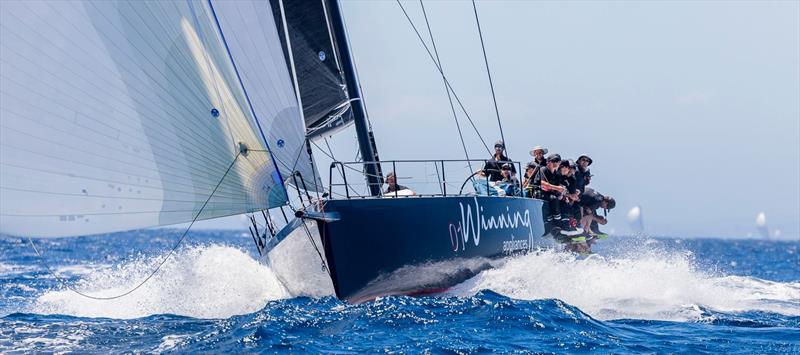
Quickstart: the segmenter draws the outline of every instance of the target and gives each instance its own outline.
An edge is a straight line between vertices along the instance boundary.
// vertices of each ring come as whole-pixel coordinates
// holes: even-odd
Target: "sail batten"
[[[304,177],[316,174],[308,159],[298,159],[305,146],[305,132],[269,4],[256,1],[217,2],[33,1],[0,1],[0,205],[0,234],[47,236],[83,235],[178,223],[250,212],[285,205],[288,198],[282,178],[299,171]]]

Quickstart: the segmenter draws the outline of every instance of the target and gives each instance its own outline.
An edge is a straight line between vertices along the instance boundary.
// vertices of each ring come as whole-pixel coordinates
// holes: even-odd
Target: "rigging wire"
[[[323,152],[326,155],[330,157],[333,161],[337,161],[333,154],[331,147],[328,141],[327,136],[326,138],[325,136],[324,141],[328,150],[330,154]],[[344,173],[338,169],[335,169],[339,174],[342,179],[344,180]],[[353,189],[352,191],[358,196],[361,197],[362,195],[357,192],[357,191]],[[349,186],[345,186],[346,189],[349,189]],[[321,149],[318,145],[314,144],[316,146]],[[332,195],[332,193],[334,192],[330,191]]]
[[[326,138],[325,140],[326,144],[331,153],[326,152],[317,144],[312,140],[309,141],[323,153],[323,154],[327,156],[334,161],[337,161],[332,152]],[[363,171],[357,169],[345,164],[340,164],[343,166],[360,174],[371,175],[367,173]],[[344,187],[358,196],[362,198],[362,195],[348,185]],[[340,176],[344,179],[343,172],[336,169]],[[335,194],[340,196],[344,196],[343,195],[335,193],[331,190],[328,192],[333,195]],[[378,175],[372,175],[372,176],[378,177]]]
[[[492,154],[492,152],[472,119],[449,81],[446,77],[441,67],[437,62],[433,54],[428,47],[421,35],[419,31],[414,24],[404,7],[399,0],[395,0],[400,8],[426,51],[443,78],[447,86],[451,92],[473,128],[489,154]]]
[[[311,233],[305,221],[301,221],[301,223],[302,223],[309,241],[315,250],[318,255],[320,259],[322,269],[329,275],[327,276],[332,276],[328,267],[325,259],[319,249],[316,242],[315,242]]]
[[[328,268],[326,261],[319,249],[309,229],[304,220],[299,221],[303,226],[309,241],[313,248],[314,248],[320,259],[322,269],[327,272],[329,276],[331,276],[330,271]],[[298,210],[294,208],[290,203],[288,206],[295,215]],[[324,211],[323,214],[324,216]]]
[[[303,147],[298,147],[298,152],[291,167],[285,162],[273,154],[269,147],[269,143],[261,126],[251,100],[248,94],[230,50],[221,27],[213,5],[209,0],[208,4],[222,42],[228,54],[229,59],[237,78],[251,113],[261,135],[269,155],[282,181],[286,181],[281,174],[280,168],[277,163],[279,163],[290,171],[290,176],[296,172],[296,168],[303,153]],[[311,161],[311,167],[313,178],[313,186],[318,187],[316,176],[313,165],[313,157],[308,157]],[[299,95],[299,91],[296,91],[298,103],[300,109],[302,120],[302,103]],[[300,177],[304,182],[308,182],[308,178],[301,175]],[[283,8],[283,3],[281,2],[281,11]],[[284,21],[284,29],[287,30],[285,26],[285,18]],[[287,44],[288,42],[288,31],[287,33]],[[291,57],[291,50],[289,54]]]
[[[496,115],[502,142],[503,140],[503,150],[507,157],[508,154],[507,151],[507,143],[505,140],[497,103],[495,92],[493,85],[493,81],[491,75],[482,32],[479,19],[475,0],[472,0],[472,3],[481,44],[482,51],[488,77],[495,110]]]
[[[358,169],[354,168],[351,166],[346,165],[342,164],[349,169],[359,173],[360,174],[365,174],[371,176],[377,177],[381,177],[382,178],[383,177],[379,175],[369,174]],[[312,144],[318,148],[324,154],[335,161],[338,161],[331,155],[326,152],[318,145],[312,140]],[[354,161],[361,161],[357,151],[357,155]]]
[[[469,167],[470,172],[472,172],[472,168],[469,155],[455,109],[450,91],[447,84],[446,79],[444,75],[440,57],[438,52],[428,19],[427,13],[424,6],[423,0],[420,0],[420,4],[428,31],[438,67],[442,69],[442,77],[450,106],[460,139]]]
[[[190,223],[183,232],[178,240],[154,270],[144,279],[133,288],[121,294],[107,297],[90,295],[82,292],[69,285],[66,281],[55,273],[50,265],[36,247],[31,237],[28,238],[29,243],[50,275],[65,287],[70,290],[79,295],[90,299],[99,300],[111,300],[120,298],[128,295],[137,290],[152,278],[162,267],[182,243],[193,225],[197,220],[204,210],[208,203],[242,154],[238,152],[217,184]]]

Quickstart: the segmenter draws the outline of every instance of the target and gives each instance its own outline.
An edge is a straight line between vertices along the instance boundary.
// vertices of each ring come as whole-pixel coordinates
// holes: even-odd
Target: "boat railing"
[[[418,159],[416,160],[386,160],[375,162],[349,161],[351,162],[334,161],[330,164],[328,179],[328,191],[332,199],[343,198],[347,199],[356,198],[366,198],[387,197],[391,198],[476,195],[481,193],[476,190],[476,185],[490,186],[489,174],[484,168],[488,160],[484,159],[450,159],[428,160]],[[410,195],[401,191],[386,192],[384,181],[389,172],[394,172],[397,184],[405,186],[414,191],[415,195]],[[365,164],[379,164],[385,172],[384,176],[377,176],[377,182],[370,183],[364,168]],[[382,192],[382,196],[370,196],[369,191],[370,185],[377,185]],[[522,164],[517,161],[509,161],[516,167],[518,183],[522,172]],[[512,195],[522,197],[522,188],[517,185]],[[482,177],[481,171],[487,172]]]

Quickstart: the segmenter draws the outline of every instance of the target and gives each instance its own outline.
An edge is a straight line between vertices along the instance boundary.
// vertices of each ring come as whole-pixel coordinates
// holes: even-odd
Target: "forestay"
[[[212,3],[171,1],[70,2],[64,1],[1,1],[0,10],[0,233],[17,235],[62,236],[91,234],[192,221],[218,182],[223,181],[198,218],[208,219],[285,205],[288,197],[282,182],[296,169],[311,183],[315,174],[305,149],[303,123],[271,12],[266,3],[245,1]],[[221,179],[232,162],[230,174]]]

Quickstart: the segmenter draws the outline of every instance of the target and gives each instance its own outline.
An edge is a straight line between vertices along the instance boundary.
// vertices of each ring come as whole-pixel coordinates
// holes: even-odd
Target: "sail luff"
[[[302,101],[302,97],[300,93],[299,85],[297,77],[297,72],[296,67],[294,61],[294,56],[292,50],[291,41],[287,24],[283,2],[283,0],[277,0],[279,3],[280,14],[282,21],[282,25],[287,51],[286,49],[290,71],[294,86],[295,94],[298,102],[298,106],[302,108],[303,106]],[[300,115],[305,123],[305,117],[304,110],[300,110]]]
[[[272,150],[278,169],[287,183],[292,182],[291,175],[299,173],[309,186],[317,187],[322,185],[313,177],[318,175],[310,161],[300,159],[305,153],[305,132],[301,109],[296,94],[292,94],[292,85],[282,90],[281,95],[273,96],[273,90],[268,89],[271,83],[269,78],[263,78],[265,65],[275,71],[274,75],[278,76],[291,83],[292,79],[290,67],[280,50],[273,50],[270,57],[265,56],[266,49],[262,49],[263,45],[283,49],[281,41],[281,32],[275,21],[279,16],[270,12],[270,7],[262,2],[245,3],[233,2],[218,2],[215,8],[222,10],[222,16],[218,16],[222,31],[236,33],[239,41],[229,41],[229,49],[233,58],[243,58],[236,61],[240,69],[242,81],[248,92],[255,93],[250,95],[255,112],[259,113],[257,119],[261,126],[271,125],[269,129],[263,129]],[[269,112],[268,102],[280,101],[282,105],[288,107],[288,112]],[[270,121],[265,119],[263,112],[273,115]],[[292,127],[292,131],[283,130],[283,126]],[[282,126],[275,126],[276,121]],[[248,43],[240,43],[242,39]]]
[[[223,43],[227,52],[241,88],[244,94],[248,104],[248,106],[254,118],[260,134],[266,147],[273,165],[282,189],[286,199],[288,200],[288,196],[285,190],[285,182],[275,159],[269,147],[269,142],[264,133],[255,110],[242,80],[229,46],[226,40],[211,0],[208,0],[208,4]]]

